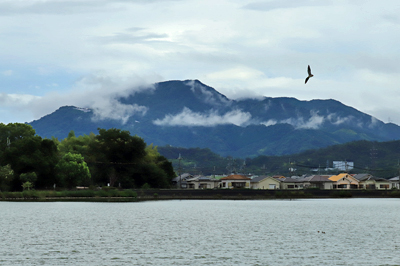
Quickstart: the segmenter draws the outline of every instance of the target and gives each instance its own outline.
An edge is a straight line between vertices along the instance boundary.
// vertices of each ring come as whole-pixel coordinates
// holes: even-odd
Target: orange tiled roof
[[[335,182],[343,178],[349,174],[345,173],[341,173],[341,174],[334,176],[329,177],[329,181],[330,180]]]
[[[251,180],[251,178],[249,178],[243,175],[239,175],[235,174],[234,175],[230,175],[222,178],[219,180]]]

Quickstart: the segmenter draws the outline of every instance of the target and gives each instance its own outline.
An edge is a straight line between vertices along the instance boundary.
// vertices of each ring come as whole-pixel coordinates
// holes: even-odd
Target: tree
[[[21,185],[20,175],[24,173],[35,172],[37,175],[36,187],[43,188],[53,186],[56,180],[55,167],[58,161],[57,147],[53,140],[43,139],[35,134],[35,132],[30,125],[15,123],[17,124],[7,124],[9,125],[0,124],[0,145],[5,148],[1,150],[0,157],[0,165],[4,166],[9,164],[14,173],[14,177],[11,183],[11,190],[21,190]]]
[[[4,152],[8,149],[10,148],[11,144],[23,139],[26,138],[34,137],[35,135],[35,131],[30,125],[19,123],[10,123],[6,125],[7,124],[0,123],[0,163],[1,165],[5,165],[8,163],[4,163],[3,158],[4,160]]]
[[[78,186],[78,185],[87,186],[89,185],[91,176],[89,169],[82,155],[78,154],[74,154],[69,152],[69,153],[65,154],[61,160],[60,160],[56,166],[57,173],[59,177],[59,182],[62,187],[72,188]]]
[[[27,189],[29,190],[34,187],[34,183],[36,182],[37,178],[37,176],[35,172],[30,172],[28,173],[24,173],[20,175],[20,179],[22,183],[22,186],[24,190]]]
[[[60,142],[58,142],[58,148],[61,155],[62,156],[69,152],[72,153],[80,154],[87,159],[89,159],[89,148],[90,144],[94,141],[96,136],[92,133],[89,135],[84,135],[76,137],[74,131],[70,131],[67,138],[64,139]]]
[[[95,161],[92,163],[95,169],[96,177],[98,175],[100,183],[106,184],[110,182],[110,186],[114,186],[118,182],[125,183],[125,186],[132,186],[132,176],[133,170],[138,163],[144,158],[146,154],[145,150],[146,144],[143,139],[137,136],[131,136],[129,131],[112,128],[113,129],[98,129],[100,134],[96,136],[94,141],[90,143],[90,152],[94,157]]]
[[[0,166],[0,191],[9,191],[13,177],[14,172],[13,171],[11,168],[11,167],[9,164],[4,166]]]

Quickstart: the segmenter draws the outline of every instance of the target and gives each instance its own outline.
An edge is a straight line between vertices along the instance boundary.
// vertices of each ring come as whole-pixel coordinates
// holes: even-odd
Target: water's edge
[[[219,190],[180,190],[176,189],[165,190],[148,189],[144,190],[133,190],[137,193],[137,197],[55,197],[29,198],[24,197],[14,198],[8,197],[0,198],[0,201],[72,201],[105,202],[132,202],[158,200],[259,200],[266,199],[317,199],[340,198],[400,198],[400,191],[396,190],[253,190],[247,189]]]

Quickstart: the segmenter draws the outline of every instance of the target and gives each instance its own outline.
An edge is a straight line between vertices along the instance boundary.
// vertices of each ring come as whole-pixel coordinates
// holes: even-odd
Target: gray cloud
[[[117,4],[148,4],[164,2],[182,1],[180,0],[46,0],[42,1],[34,0],[27,1],[21,0],[15,0],[9,1],[5,0],[0,3],[0,15],[11,15],[34,14],[55,14],[60,15],[75,14],[93,12],[109,12],[123,10],[123,7]]]
[[[30,107],[22,104],[17,108],[5,104],[0,109],[1,121],[28,120],[32,115],[23,117],[21,113],[35,113],[34,119],[43,114],[43,110],[52,110],[56,101],[63,103],[77,94],[75,86],[71,86],[70,81],[97,71],[112,72],[118,70],[122,72],[159,76],[156,81],[198,79],[232,99],[264,96],[273,97],[294,97],[301,100],[322,99],[334,99],[383,120],[400,124],[400,113],[396,110],[400,97],[397,86],[400,82],[399,51],[400,37],[398,29],[400,15],[396,11],[399,3],[395,0],[369,1],[329,1],[293,0],[283,1],[195,0],[191,1],[111,0],[12,0],[0,2],[0,70],[0,75],[6,82],[0,83],[0,90],[23,98],[29,94],[40,97],[43,106]],[[305,87],[304,80],[308,63],[312,66],[315,76]],[[43,74],[23,71],[42,68],[55,74],[43,78]],[[50,81],[60,85],[51,93],[44,89]],[[72,102],[85,103],[76,97]]]

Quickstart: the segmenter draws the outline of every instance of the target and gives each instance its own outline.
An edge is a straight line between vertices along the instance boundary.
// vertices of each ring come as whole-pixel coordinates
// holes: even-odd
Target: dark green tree
[[[4,166],[0,166],[0,191],[9,191],[13,178],[13,170],[12,170],[10,165],[6,165]]]
[[[96,136],[94,141],[90,145],[90,152],[96,160],[91,162],[95,169],[96,181],[102,184],[106,184],[108,183],[112,186],[120,184],[125,187],[130,187],[135,183],[132,179],[135,166],[139,164],[146,154],[145,150],[146,144],[143,139],[137,136],[131,136],[129,131],[112,128],[113,129],[98,129],[100,134]]]
[[[16,123],[5,125],[0,123],[0,144],[3,148],[0,154],[0,165],[4,166],[9,164],[14,173],[14,177],[11,183],[11,190],[21,190],[21,184],[20,175],[24,173],[35,172],[37,175],[36,188],[41,188],[52,187],[56,180],[55,167],[58,161],[57,147],[53,140],[43,139],[35,134],[35,132],[30,125]]]

